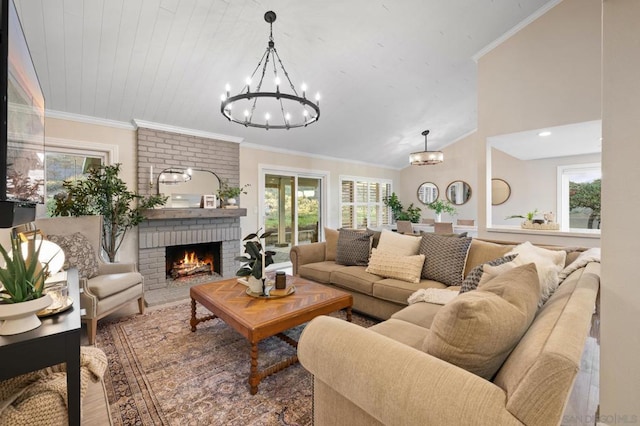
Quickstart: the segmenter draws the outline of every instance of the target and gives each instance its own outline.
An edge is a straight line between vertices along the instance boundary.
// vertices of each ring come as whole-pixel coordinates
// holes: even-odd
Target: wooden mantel
[[[144,210],[142,214],[148,220],[184,219],[213,218],[229,218],[242,217],[247,215],[247,209],[245,208],[228,209],[222,208],[211,209],[197,208],[164,208],[160,209],[154,209]]]

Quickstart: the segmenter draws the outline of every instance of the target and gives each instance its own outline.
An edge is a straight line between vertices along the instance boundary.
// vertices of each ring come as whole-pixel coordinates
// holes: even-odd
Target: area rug
[[[143,315],[137,315],[110,322],[99,322],[96,345],[108,355],[109,369],[104,379],[114,425],[312,425],[312,377],[299,363],[262,380],[257,395],[250,395],[248,383],[250,364],[250,345],[247,340],[219,319],[199,324],[195,333],[190,331],[190,303],[186,301],[175,305],[156,309]],[[274,336],[259,343],[259,365],[261,369],[293,354],[296,350]],[[373,325],[376,321],[354,314],[353,322],[366,327]],[[297,340],[304,326],[299,326],[286,333]],[[199,305],[198,316],[206,315],[207,311]],[[338,312],[333,315],[344,318],[344,313]]]

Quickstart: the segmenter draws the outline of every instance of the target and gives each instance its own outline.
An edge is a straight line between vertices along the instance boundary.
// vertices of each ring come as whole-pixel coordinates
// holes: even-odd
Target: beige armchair
[[[47,238],[60,241],[70,237],[76,233],[82,234],[88,241],[95,257],[97,269],[86,268],[88,272],[83,273],[82,268],[86,267],[86,263],[80,266],[74,264],[83,253],[77,252],[71,256],[67,253],[70,249],[62,245],[70,265],[78,267],[79,271],[81,292],[80,297],[80,306],[87,311],[81,320],[87,324],[87,331],[90,344],[94,344],[98,320],[115,311],[130,302],[137,299],[140,314],[144,313],[144,286],[143,277],[137,270],[135,263],[107,263],[103,261],[101,244],[102,216],[83,216],[79,217],[59,217],[36,219],[35,225]],[[89,256],[89,261],[93,263],[93,256]]]

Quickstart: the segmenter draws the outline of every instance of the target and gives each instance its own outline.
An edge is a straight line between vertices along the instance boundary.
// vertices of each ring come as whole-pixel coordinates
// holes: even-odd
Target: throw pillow
[[[340,229],[338,238],[335,263],[347,266],[366,266],[368,262],[371,244],[372,233],[345,229]]]
[[[65,255],[65,261],[64,270],[73,267],[78,269],[79,278],[92,278],[98,275],[98,262],[94,250],[89,241],[83,234],[77,232],[69,235],[48,235],[47,239],[55,243],[61,247]]]
[[[444,237],[437,234],[428,234],[426,233],[422,235],[419,249],[419,253],[425,255],[425,260],[422,272],[422,278],[438,281],[448,286],[453,286],[460,285],[464,278],[463,273],[472,238],[460,238]]]
[[[377,248],[381,235],[381,231],[368,228],[366,228],[367,231],[373,233],[372,240],[372,248]]]
[[[518,255],[516,254],[508,256],[501,257],[482,264],[477,266],[468,274],[464,280],[461,285],[460,294],[476,289],[478,285],[483,274],[483,265],[497,266],[511,261]]]
[[[514,261],[516,265],[521,265],[533,262],[536,264],[541,290],[541,297],[539,306],[542,306],[555,290],[560,280],[558,275],[565,266],[566,252],[563,250],[551,250],[535,246],[529,242],[525,242],[512,249],[507,255],[514,254],[518,254],[518,256]]]
[[[494,266],[487,264],[483,265],[483,273],[479,281],[478,286],[484,284],[489,281],[506,272],[516,267],[515,262],[507,262],[502,264]]]
[[[405,235],[385,229],[381,231],[380,239],[378,243],[377,248],[381,250],[399,255],[407,256],[416,255],[418,254],[421,241],[420,238],[410,235]]]
[[[413,283],[419,283],[423,264],[425,259],[424,255],[418,255],[406,256],[382,250],[378,248],[373,248],[366,272],[381,276],[387,278],[393,278]]]
[[[462,368],[488,380],[491,380],[525,333],[533,320],[537,309],[539,287],[535,263],[514,268],[480,286],[476,290],[460,295],[442,307],[434,317],[429,333],[423,343],[422,349],[432,355]]]
[[[325,242],[325,261],[335,261],[337,248],[338,239],[339,231],[334,229],[324,227]]]

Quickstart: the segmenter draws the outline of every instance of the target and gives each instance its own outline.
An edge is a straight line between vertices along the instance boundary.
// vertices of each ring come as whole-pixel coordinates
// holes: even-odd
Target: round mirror
[[[446,197],[452,204],[457,205],[462,205],[469,201],[471,197],[472,193],[471,188],[469,184],[463,181],[454,181],[449,184],[446,190]]]
[[[437,200],[439,195],[439,188],[434,183],[430,182],[423,182],[419,187],[417,191],[417,197],[419,201],[426,205],[431,203]]]
[[[506,181],[502,179],[496,178],[492,178],[492,205],[499,205],[505,203],[509,199],[511,191],[510,185]]]

